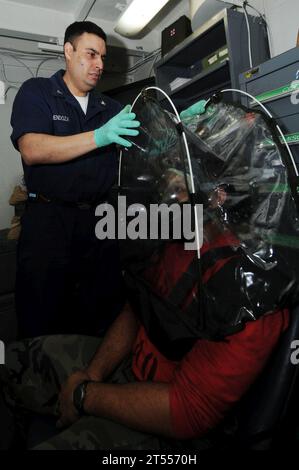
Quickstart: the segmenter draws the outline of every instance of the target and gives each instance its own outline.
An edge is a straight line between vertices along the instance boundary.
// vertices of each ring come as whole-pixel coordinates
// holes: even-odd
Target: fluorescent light
[[[114,31],[124,36],[129,37],[133,36],[139,33],[165,5],[169,0],[133,0],[121,16],[118,21],[114,29]]]

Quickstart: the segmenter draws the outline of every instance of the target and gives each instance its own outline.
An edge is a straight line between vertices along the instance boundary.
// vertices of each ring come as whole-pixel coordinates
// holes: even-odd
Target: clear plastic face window
[[[140,135],[132,140],[134,144],[123,156],[121,171],[121,186],[129,201],[141,203],[148,207],[152,204],[191,204],[195,201],[203,204],[203,233],[204,243],[201,257],[197,262],[200,269],[191,273],[195,278],[197,287],[189,288],[181,307],[192,301],[194,311],[199,311],[201,335],[203,324],[209,325],[208,315],[214,316],[225,301],[223,297],[232,289],[232,302],[219,321],[222,325],[222,331],[243,322],[252,320],[285,304],[287,298],[297,291],[298,270],[299,224],[297,211],[290,187],[288,170],[285,163],[284,150],[276,144],[277,137],[266,119],[261,113],[223,102],[208,104],[205,114],[186,119],[183,123],[191,165],[190,170],[184,138],[176,126],[177,120],[162,108],[160,104],[145,91],[135,103],[134,111],[142,125]],[[195,254],[183,250],[183,235],[181,240],[149,240],[132,242],[131,259],[126,261],[130,267],[146,253],[142,272],[147,283],[152,275],[151,287],[159,291],[162,297],[167,297],[165,285],[170,285],[174,269],[173,262],[179,258],[186,272]],[[215,266],[223,257],[223,248],[232,251],[226,266],[228,285],[223,289],[215,282],[200,281],[200,271],[205,272],[207,262],[204,253],[209,252]],[[159,284],[151,267],[160,268],[164,265],[164,287]],[[205,309],[203,313],[200,298],[204,299]],[[195,188],[195,194],[190,199],[191,187]]]

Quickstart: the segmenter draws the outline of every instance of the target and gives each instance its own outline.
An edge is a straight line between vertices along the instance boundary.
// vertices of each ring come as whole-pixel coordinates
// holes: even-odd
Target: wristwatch
[[[88,380],[87,380],[77,385],[73,392],[73,404],[80,416],[86,414],[84,408],[84,401],[86,394],[87,385],[92,381]]]

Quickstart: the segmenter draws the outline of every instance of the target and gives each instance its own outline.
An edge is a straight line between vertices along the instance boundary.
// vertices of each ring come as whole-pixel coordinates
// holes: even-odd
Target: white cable
[[[221,93],[230,92],[239,92],[237,93],[243,94],[249,97],[257,103],[267,114],[273,120],[273,116],[270,112],[257,98],[245,91],[237,89],[225,89],[220,91]],[[286,140],[284,135],[281,129],[277,123],[275,123],[276,127],[284,142],[286,146],[293,165],[295,172],[296,176],[299,176],[298,170],[292,153],[288,143]]]
[[[248,15],[246,8],[246,2],[243,2],[242,8],[243,8],[244,13],[246,21],[248,33],[248,46],[249,60],[250,68],[254,67],[253,66],[252,56],[251,43],[251,34],[249,22]]]
[[[3,60],[1,56],[8,57],[12,58],[18,62],[29,71],[32,76],[34,76],[32,71],[29,66],[28,66],[21,60],[18,58],[20,57],[24,60],[41,61],[37,68],[35,76],[37,76],[42,64],[47,61],[52,60],[62,60],[61,56],[57,56],[53,55],[47,56],[38,55],[32,56],[25,54],[12,54],[6,51],[8,50],[3,51],[0,47],[0,62],[2,73],[4,78],[7,83],[16,84],[21,84],[25,81],[15,81],[9,80],[6,74],[5,67],[6,65]]]
[[[27,66],[24,62],[13,55],[11,54],[4,54],[12,58],[18,62],[24,67],[28,70],[32,77],[34,77],[34,75],[32,71],[29,66]]]
[[[46,58],[40,62],[37,68],[35,75],[35,77],[39,77],[38,76],[39,71],[44,63],[49,61],[52,60],[58,60],[58,57],[57,57],[53,56],[55,57],[50,57]]]
[[[139,93],[133,102],[131,109],[134,107],[137,101],[143,92],[149,90],[155,90],[163,94],[170,104],[173,110],[179,124],[181,124],[180,116],[173,102],[167,94],[161,89],[155,86],[151,86],[146,88]],[[189,150],[185,133],[186,132],[182,131],[182,135],[186,153],[190,175],[191,190],[190,192],[195,195],[195,190],[193,172]],[[195,234],[196,248],[199,259],[200,257],[200,247],[198,233],[199,235],[199,226],[198,215],[195,207],[194,206],[195,224]],[[122,151],[120,153],[119,176],[118,181],[119,187],[120,185],[121,175],[121,171]]]
[[[0,48],[0,53],[8,53],[12,56],[12,53],[16,53],[14,55],[18,57],[25,57],[29,59],[33,59],[33,60],[40,57],[40,58],[53,57],[58,56],[57,54],[53,52],[54,53],[48,52],[49,53],[42,52],[28,51],[24,51],[20,49],[1,47]],[[33,57],[36,56],[38,57]]]
[[[121,173],[122,157],[122,150],[120,150],[119,164],[118,169],[118,187],[120,187],[120,182],[121,178],[120,177]]]
[[[153,59],[153,63],[152,63],[150,71],[148,77],[149,79],[151,76],[151,74],[154,68],[156,62],[160,55],[160,53],[157,53],[157,54],[154,60]]]
[[[5,92],[5,97],[6,97],[9,90],[11,89],[15,89],[19,90],[19,87],[18,87],[14,85],[10,85],[10,87],[9,85]]]
[[[145,62],[153,58],[158,54],[160,53],[161,49],[159,48],[154,50],[147,55],[143,57],[143,58],[139,60],[134,64],[130,67],[133,68],[137,66],[141,65]]]
[[[254,10],[259,16],[264,23],[266,27],[266,33],[267,31],[269,46],[271,52],[272,50],[272,34],[269,26],[265,16],[256,8],[247,2],[246,5],[247,6]]]
[[[127,73],[129,73],[142,66],[148,62],[152,60],[156,60],[157,58],[160,54],[160,50],[156,50],[158,51],[154,51],[148,55],[144,58],[137,62],[127,70]]]

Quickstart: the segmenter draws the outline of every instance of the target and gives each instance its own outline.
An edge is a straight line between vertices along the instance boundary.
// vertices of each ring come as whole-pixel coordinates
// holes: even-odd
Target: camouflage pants
[[[5,400],[14,414],[19,414],[21,410],[26,413],[31,412],[46,415],[57,416],[57,400],[61,385],[70,374],[87,366],[94,354],[101,340],[92,337],[72,335],[58,335],[35,338],[11,344],[6,350],[6,366],[0,366],[0,381],[3,388]],[[166,448],[161,440],[156,437],[130,429],[120,424],[99,417],[85,416],[66,429],[34,447],[39,450],[61,450],[84,449],[92,450],[123,449],[133,450],[144,449],[155,449]],[[111,376],[108,381],[112,383],[126,383],[134,381],[130,366],[130,359],[126,359]]]

